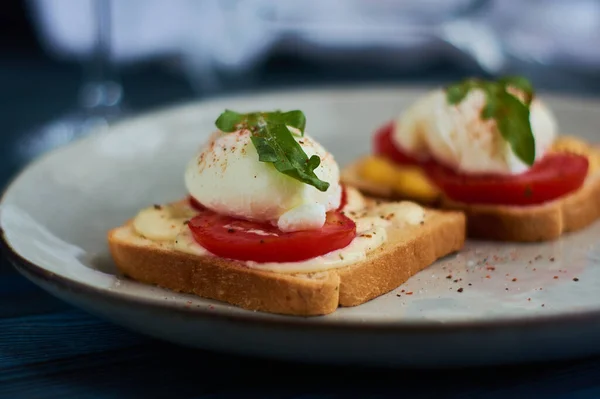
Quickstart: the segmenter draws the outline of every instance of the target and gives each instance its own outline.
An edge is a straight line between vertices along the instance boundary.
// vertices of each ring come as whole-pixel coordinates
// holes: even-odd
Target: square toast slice
[[[357,306],[395,289],[411,277],[441,258],[461,249],[465,241],[465,218],[462,212],[433,210],[424,207],[424,223],[415,225],[408,224],[392,229],[384,243],[367,254],[365,260],[343,267],[311,273],[298,273],[292,274],[261,270],[248,266],[243,262],[212,256],[202,256],[178,250],[169,242],[151,240],[136,233],[131,221],[110,231],[108,235],[109,248],[116,265],[122,273],[136,281],[231,304],[249,310],[299,316],[316,316],[332,313],[339,307]]]

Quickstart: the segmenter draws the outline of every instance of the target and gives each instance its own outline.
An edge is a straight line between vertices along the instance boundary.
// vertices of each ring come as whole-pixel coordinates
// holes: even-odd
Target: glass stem
[[[122,100],[123,92],[122,87],[116,76],[112,67],[111,52],[112,29],[111,0],[93,0],[93,13],[95,25],[95,40],[93,50],[86,69],[86,79],[81,91],[81,99],[83,107],[92,115],[97,116],[108,116],[118,112]]]

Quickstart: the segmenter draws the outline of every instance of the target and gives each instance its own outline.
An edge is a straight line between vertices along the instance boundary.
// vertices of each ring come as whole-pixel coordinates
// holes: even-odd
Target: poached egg
[[[507,141],[502,136],[494,119],[482,120],[480,114],[486,103],[486,95],[482,89],[472,89],[459,104],[449,104],[444,89],[438,89],[427,94],[418,100],[396,120],[393,138],[394,144],[418,157],[430,155],[439,161],[454,169],[469,173],[519,174],[528,170],[529,166],[518,158]],[[555,117],[540,99],[534,98],[530,106],[530,122],[535,142],[535,160],[540,160],[550,148],[557,134],[557,123]]]
[[[329,183],[328,189],[323,193],[316,188],[277,171],[271,163],[261,162],[251,139],[251,133],[247,130],[241,130],[231,133],[215,132],[196,157],[188,164],[185,174],[185,183],[189,194],[204,206],[217,213],[246,220],[271,224],[286,232],[321,228],[325,224],[326,212],[337,209],[340,205],[342,189],[339,182],[340,174],[339,168],[332,155],[308,135],[294,137],[309,158],[314,155],[318,156],[322,162],[313,172],[322,180]],[[289,129],[294,132],[294,128]]]

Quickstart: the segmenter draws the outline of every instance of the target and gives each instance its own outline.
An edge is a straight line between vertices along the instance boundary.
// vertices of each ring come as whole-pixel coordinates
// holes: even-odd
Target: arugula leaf
[[[234,111],[228,110],[227,109],[216,119],[215,124],[221,131],[226,132],[233,132],[237,130],[239,125],[246,119],[245,116]]]
[[[497,102],[494,96],[488,96],[488,100],[486,104],[482,110],[480,115],[483,120],[487,120],[495,117],[497,110]]]
[[[462,82],[450,85],[446,88],[447,100],[451,105],[459,104],[466,96],[471,88],[476,87],[478,81],[474,79],[469,79]]]
[[[485,120],[493,118],[496,122],[499,131],[502,136],[510,145],[515,154],[525,163],[530,166],[535,162],[535,141],[530,122],[530,112],[529,107],[534,95],[533,86],[526,78],[518,76],[507,76],[499,79],[495,82],[476,79],[469,79],[450,85],[446,89],[446,98],[449,104],[455,105],[464,100],[470,90],[476,88],[482,89],[486,95],[486,103],[481,112],[481,118]],[[511,86],[522,92],[525,98],[524,102],[508,91]]]
[[[505,91],[499,93],[498,102],[500,105],[495,114],[499,130],[505,140],[509,142],[515,153],[522,161],[531,166],[535,160],[535,141],[529,120],[530,114],[529,108],[517,98]]]
[[[303,136],[306,124],[306,119],[304,113],[298,110],[289,111],[284,113],[277,111],[263,113],[259,112],[252,112],[245,114],[241,114],[231,110],[226,109],[218,118],[215,123],[218,128],[224,132],[231,132],[239,130],[239,125],[246,123],[249,125],[254,125],[258,123],[258,118],[261,117],[271,122],[284,124],[299,129]]]
[[[256,148],[259,155],[259,161],[272,163],[278,171],[305,183],[313,186],[322,191],[326,191],[329,187],[329,183],[320,180],[313,171],[320,165],[320,158],[314,155],[309,159],[299,144],[298,144],[285,124],[278,124],[266,123],[258,133],[251,136],[251,140]]]
[[[313,171],[320,165],[320,157],[313,155],[310,160],[300,145],[295,139],[288,126],[296,128],[304,135],[306,120],[302,111],[295,110],[283,113],[279,111],[265,113],[255,112],[247,114],[241,114],[227,109],[216,121],[217,128],[225,132],[231,132],[241,129],[248,129],[251,133],[251,140],[256,149],[259,156],[259,161],[271,163],[278,171],[304,183],[314,186],[321,191],[325,191],[329,188],[330,184],[319,179]]]
[[[447,101],[451,104],[457,104],[461,102],[466,96],[469,90],[465,87],[460,85],[451,85],[446,89],[447,97]]]
[[[498,111],[499,106],[498,93],[499,91],[497,86],[483,83],[481,86],[484,91],[486,95],[486,102],[480,114],[481,118],[485,120],[495,118]]]
[[[306,120],[305,116],[303,112],[298,110],[294,110],[283,113],[279,111],[271,112],[266,114],[266,118],[270,121],[287,125],[295,128],[299,130],[303,136],[306,124]]]

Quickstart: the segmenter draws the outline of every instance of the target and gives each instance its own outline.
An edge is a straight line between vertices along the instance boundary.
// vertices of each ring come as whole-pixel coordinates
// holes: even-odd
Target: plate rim
[[[537,329],[566,323],[575,324],[586,324],[600,321],[600,310],[571,313],[559,313],[551,315],[538,315],[527,317],[508,317],[500,319],[451,321],[420,320],[406,323],[401,319],[391,321],[365,322],[357,320],[336,320],[325,323],[319,321],[322,316],[295,316],[279,315],[249,310],[240,314],[233,314],[213,309],[209,306],[201,307],[180,306],[173,303],[151,298],[141,298],[133,294],[92,286],[80,281],[56,274],[24,258],[11,247],[6,238],[4,230],[0,227],[0,249],[4,255],[20,273],[40,287],[37,278],[62,290],[76,291],[106,299],[126,302],[133,305],[156,308],[183,315],[197,316],[209,321],[226,321],[241,324],[253,324],[260,323],[264,327],[310,330],[319,332],[326,331],[353,331],[381,333],[439,333],[444,334],[449,332],[484,331],[521,328]]]
[[[340,330],[378,332],[415,333],[445,333],[449,331],[492,330],[518,328],[542,328],[546,326],[565,323],[591,323],[600,321],[600,306],[595,310],[575,312],[564,312],[548,315],[512,316],[499,319],[450,321],[422,320],[405,323],[402,319],[371,322],[364,322],[357,320],[336,320],[324,323],[318,320],[323,316],[298,316],[278,315],[257,311],[239,314],[233,314],[203,307],[186,307],[150,298],[140,298],[134,294],[116,291],[90,285],[84,282],[54,273],[26,259],[13,248],[8,241],[4,227],[0,223],[0,250],[7,260],[23,275],[38,286],[37,278],[60,289],[69,289],[101,297],[107,296],[114,300],[128,302],[133,305],[149,306],[155,308],[165,309],[187,315],[195,315],[208,320],[223,320],[239,323],[255,323],[259,322],[268,327],[338,331]],[[132,123],[151,117],[159,117],[177,110],[220,103],[224,101],[240,101],[270,96],[313,95],[320,93],[339,95],[348,93],[385,92],[389,93],[407,91],[417,93],[440,85],[367,85],[339,85],[276,89],[248,93],[244,92],[188,101],[183,101],[161,106],[120,119],[109,125],[108,132],[125,123]],[[43,160],[101,132],[102,128],[94,128],[87,134],[77,138],[66,144],[46,152],[27,163],[9,179],[0,194],[0,206],[5,202],[5,198],[11,189],[28,171]],[[582,101],[588,104],[600,106],[600,99],[560,94],[544,93],[540,92],[544,97],[562,102]]]

